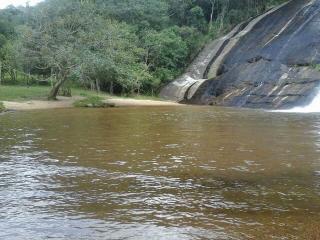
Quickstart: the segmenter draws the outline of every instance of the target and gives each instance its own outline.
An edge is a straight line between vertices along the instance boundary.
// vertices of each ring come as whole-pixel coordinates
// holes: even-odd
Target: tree
[[[186,59],[187,55],[187,46],[179,34],[173,29],[166,29],[162,31],[158,32],[154,31],[148,31],[145,36],[143,40],[144,44],[144,48],[146,49],[146,56],[145,60],[146,64],[149,68],[154,69],[160,67],[165,67],[171,69],[175,69],[180,68],[185,66],[184,63]]]
[[[144,72],[144,68],[141,62],[143,51],[143,49],[138,47],[138,38],[134,33],[132,28],[128,25],[124,23],[120,23],[116,21],[106,20],[100,17],[96,17],[95,22],[95,26],[89,31],[79,33],[79,40],[83,50],[82,61],[78,73],[83,82],[88,82],[93,81],[96,89],[107,88],[112,92],[113,85],[119,85],[123,90],[134,91],[137,79],[132,77],[137,75],[144,76],[141,72]],[[139,77],[140,81],[144,81],[143,77]]]
[[[53,87],[49,99],[55,99],[61,87],[69,80],[75,84],[91,88],[100,91],[108,91],[112,93],[128,93],[153,92],[164,82],[171,80],[179,75],[209,39],[220,36],[238,23],[262,12],[270,5],[285,0],[147,0],[48,0],[37,6],[17,9],[13,7],[0,11],[0,50],[1,72],[8,72],[15,78],[16,69],[29,75],[40,75],[53,80]]]
[[[59,1],[52,1],[31,13],[29,25],[20,29],[20,36],[18,45],[20,45],[19,58],[26,70],[27,67],[30,72],[35,71],[41,71],[43,74],[56,76],[56,81],[53,85],[53,87],[49,94],[48,99],[52,100],[56,98],[60,88],[70,76],[76,67],[81,64],[80,60],[81,46],[78,36],[80,32],[90,28],[92,26],[91,15],[91,9],[83,8],[77,3],[69,2],[62,6]]]

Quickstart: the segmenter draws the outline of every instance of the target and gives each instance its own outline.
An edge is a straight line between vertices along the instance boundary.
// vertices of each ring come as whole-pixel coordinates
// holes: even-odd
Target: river
[[[43,239],[145,240],[242,239],[303,239],[306,234],[319,226],[320,216],[320,114],[275,113],[256,110],[189,106],[185,107],[153,107],[100,109],[63,109],[9,113],[0,117],[0,239],[10,240]]]

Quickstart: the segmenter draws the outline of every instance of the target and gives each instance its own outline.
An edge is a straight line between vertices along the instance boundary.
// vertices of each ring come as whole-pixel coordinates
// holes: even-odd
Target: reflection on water
[[[272,239],[301,239],[309,227],[320,220],[320,115],[313,114],[305,115],[270,113],[255,111],[200,107],[166,107],[162,108],[143,108],[92,110],[66,109],[8,114],[0,117],[0,239],[128,239]]]

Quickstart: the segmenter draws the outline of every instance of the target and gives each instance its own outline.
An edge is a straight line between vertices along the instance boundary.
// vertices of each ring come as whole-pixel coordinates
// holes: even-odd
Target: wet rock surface
[[[273,109],[287,108],[310,103],[319,89],[320,83],[320,72],[318,66],[320,62],[320,0],[294,0],[282,5],[251,21],[238,26],[228,35],[209,44],[198,57],[185,74],[165,87],[161,92],[161,96],[175,101],[193,104],[204,104]]]

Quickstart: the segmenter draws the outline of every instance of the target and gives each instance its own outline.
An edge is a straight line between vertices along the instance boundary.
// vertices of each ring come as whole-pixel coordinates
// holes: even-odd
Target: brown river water
[[[254,239],[302,239],[320,223],[320,114],[275,113],[253,110],[190,106],[186,107],[150,107],[107,109],[66,109],[9,113],[0,116],[0,239],[19,240],[63,239],[68,240],[91,239],[133,240]]]

